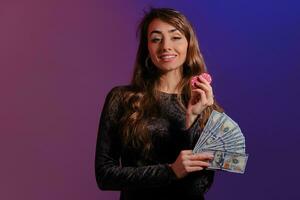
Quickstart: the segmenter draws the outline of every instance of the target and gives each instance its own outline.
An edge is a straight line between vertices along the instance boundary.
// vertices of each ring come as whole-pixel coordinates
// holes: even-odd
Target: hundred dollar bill
[[[203,150],[203,152],[208,152],[213,154],[214,155],[214,159],[211,161],[210,162],[210,166],[206,169],[215,169],[222,170],[230,172],[239,173],[243,174],[245,172],[245,168],[247,163],[248,158],[248,154],[235,153],[231,152],[221,151],[207,150]]]
[[[242,135],[237,123],[230,118],[229,116],[224,113],[220,113],[216,111],[213,111],[206,125],[203,130],[202,134],[201,134],[198,143],[197,141],[197,146],[204,146],[209,145],[218,141],[221,140],[233,139],[236,136],[240,136]]]
[[[202,146],[203,144],[207,139],[209,137],[215,133],[216,133],[217,128],[218,128],[222,125],[221,123],[226,117],[224,113],[220,113],[216,111],[212,111],[212,112],[208,120],[208,121],[205,126],[197,143],[198,143],[198,146]]]
[[[234,154],[226,154],[225,157],[224,162],[222,168],[223,170],[231,172],[240,173],[244,173],[245,171],[246,164],[248,159],[248,154],[238,154],[232,153]]]

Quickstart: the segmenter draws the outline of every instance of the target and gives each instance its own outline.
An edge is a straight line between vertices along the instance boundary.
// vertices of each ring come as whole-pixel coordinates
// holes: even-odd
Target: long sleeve
[[[162,164],[137,167],[125,167],[120,165],[121,153],[121,147],[122,145],[119,127],[119,121],[123,111],[122,102],[122,91],[124,91],[124,87],[116,87],[110,91],[105,100],[100,119],[97,139],[95,161],[95,174],[97,183],[100,189],[105,190],[120,190],[128,188],[136,188],[140,187],[144,188],[151,187],[156,187],[164,185],[167,185],[177,178],[174,173],[167,164]]]
[[[199,121],[200,116],[198,116],[193,123],[189,128],[185,130],[185,135],[186,133],[188,143],[188,147],[189,149],[193,149],[199,138],[201,134],[202,130],[200,126]]]

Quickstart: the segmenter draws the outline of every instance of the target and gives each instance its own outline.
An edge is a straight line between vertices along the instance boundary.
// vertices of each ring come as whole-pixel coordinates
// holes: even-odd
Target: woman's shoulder
[[[131,93],[133,91],[133,87],[130,85],[117,85],[119,86],[115,86],[110,89],[106,96],[106,99],[109,101],[113,100],[116,101],[116,100],[120,102],[121,101],[123,101],[125,96],[129,93]]]
[[[125,93],[133,90],[132,86],[130,85],[120,85],[112,87],[108,93],[108,95],[121,95]]]

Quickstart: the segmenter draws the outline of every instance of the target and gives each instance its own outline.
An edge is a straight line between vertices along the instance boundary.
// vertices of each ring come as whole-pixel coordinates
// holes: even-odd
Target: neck
[[[178,86],[179,83],[182,78],[182,73],[179,71],[181,70],[175,70],[161,75],[159,80],[158,89],[160,91],[168,93],[180,93]]]

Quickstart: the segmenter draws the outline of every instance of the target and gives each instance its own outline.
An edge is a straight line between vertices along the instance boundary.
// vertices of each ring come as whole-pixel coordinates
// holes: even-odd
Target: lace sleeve
[[[119,135],[118,124],[120,117],[122,114],[122,92],[124,88],[117,87],[110,91],[106,98],[102,111],[99,124],[95,160],[95,174],[97,183],[100,189],[105,190],[120,190],[125,188],[138,187],[155,187],[168,184],[177,177],[167,164],[163,164],[137,167],[122,167],[119,162],[121,153],[121,140]]]

